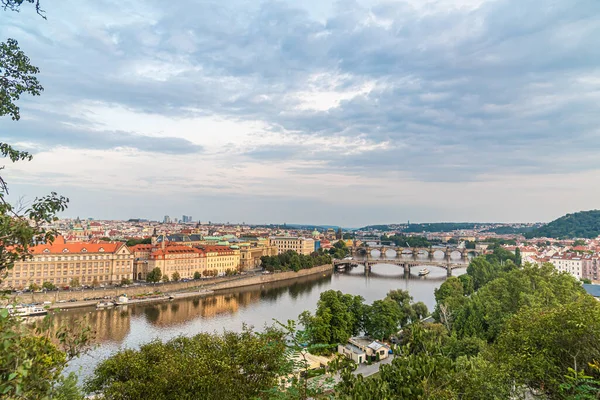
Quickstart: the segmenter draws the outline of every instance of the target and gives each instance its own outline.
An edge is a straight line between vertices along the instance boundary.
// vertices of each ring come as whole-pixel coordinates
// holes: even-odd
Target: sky
[[[600,2],[596,0],[468,0],[342,1],[176,0],[42,1],[47,20],[40,18],[30,6],[17,13],[0,10],[0,39],[15,38],[40,71],[38,77],[45,89],[41,96],[20,98],[21,121],[0,118],[0,139],[34,155],[33,161],[7,165],[1,174],[10,184],[11,198],[28,202],[53,190],[70,198],[69,208],[62,216],[119,219],[190,215],[197,221],[330,224],[354,227],[379,223],[452,221],[547,222],[569,212],[600,208]]]

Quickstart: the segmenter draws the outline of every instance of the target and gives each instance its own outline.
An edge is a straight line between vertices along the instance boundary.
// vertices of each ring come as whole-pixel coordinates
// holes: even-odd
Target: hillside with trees
[[[527,238],[540,237],[544,237],[561,239],[580,238],[594,238],[600,235],[600,210],[589,210],[565,215],[529,233],[524,234]]]

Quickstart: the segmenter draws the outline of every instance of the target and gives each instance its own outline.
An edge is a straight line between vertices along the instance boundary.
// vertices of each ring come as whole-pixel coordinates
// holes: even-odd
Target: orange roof
[[[168,245],[163,249],[156,247],[157,250],[152,252],[150,256],[152,258],[158,258],[163,257],[168,254],[197,254],[201,257],[204,256],[204,252],[200,250],[195,248],[182,245]]]
[[[216,245],[206,245],[199,247],[206,252],[214,252],[222,254],[233,254],[234,251],[229,247],[228,246]]]
[[[151,244],[139,244],[129,247],[130,251],[134,252],[145,251],[151,251],[154,246]]]
[[[92,243],[86,242],[68,243],[64,243],[64,239],[59,241],[58,238],[51,244],[45,244],[33,246],[29,248],[30,254],[45,254],[49,253],[53,254],[74,253],[98,253],[100,252],[113,253],[120,249],[125,244],[121,242],[109,243]]]

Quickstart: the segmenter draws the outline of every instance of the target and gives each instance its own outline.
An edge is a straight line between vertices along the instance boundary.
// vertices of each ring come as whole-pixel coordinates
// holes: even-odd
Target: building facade
[[[145,269],[139,279],[146,279],[148,272],[158,267],[161,271],[163,275],[167,275],[171,280],[176,271],[179,275],[180,279],[192,279],[196,271],[201,274],[207,267],[206,256],[203,251],[196,248],[180,245],[165,245],[167,246],[153,248],[149,255]]]
[[[274,256],[278,254],[278,248],[275,246],[240,246],[240,270],[249,270],[253,269],[260,268],[261,264],[261,257],[266,256]]]
[[[0,284],[3,288],[25,288],[33,284],[41,286],[45,281],[60,287],[76,285],[96,285],[120,283],[122,279],[133,280],[133,255],[124,243],[88,243],[84,242],[74,243],[65,243],[64,238],[58,236],[52,244],[37,245],[30,248],[31,258],[16,262],[13,269],[9,271],[7,277]]]
[[[548,261],[553,264],[558,271],[562,272],[566,272],[572,275],[577,279],[583,279],[583,257],[580,255],[568,253],[566,254],[559,254],[552,256]]]
[[[279,254],[292,250],[299,254],[308,255],[315,251],[314,241],[312,238],[296,237],[271,237],[269,243],[270,241],[270,246],[276,246]]]
[[[240,251],[236,249],[232,249],[228,246],[208,245],[197,247],[204,252],[206,256],[207,270],[217,274],[218,275],[224,275],[228,270],[232,271],[239,271],[240,265]]]

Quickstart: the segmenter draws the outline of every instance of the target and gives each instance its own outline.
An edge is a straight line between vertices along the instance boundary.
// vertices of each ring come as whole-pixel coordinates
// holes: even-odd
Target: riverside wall
[[[42,293],[25,293],[18,295],[7,296],[8,302],[23,303],[39,303],[47,301],[54,303],[63,300],[67,301],[73,299],[80,301],[86,298],[110,296],[111,298],[124,294],[130,297],[141,294],[157,291],[165,293],[177,292],[200,289],[215,290],[222,290],[287,280],[312,275],[330,273],[333,271],[333,265],[326,265],[298,271],[281,272],[264,275],[240,275],[206,280],[183,282],[150,284],[143,286],[132,286],[127,288],[119,287],[107,289],[98,288],[93,290],[73,290],[65,291],[61,290]]]

